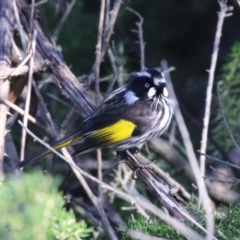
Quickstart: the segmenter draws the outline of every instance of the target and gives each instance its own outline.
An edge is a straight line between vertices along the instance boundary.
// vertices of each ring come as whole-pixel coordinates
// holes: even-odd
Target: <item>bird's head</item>
[[[163,73],[154,69],[143,71],[142,71],[135,74],[126,85],[126,89],[125,98],[127,103],[132,105],[135,101],[140,100],[152,101],[157,98],[166,97],[168,97],[168,91],[166,87],[166,81],[164,76]]]

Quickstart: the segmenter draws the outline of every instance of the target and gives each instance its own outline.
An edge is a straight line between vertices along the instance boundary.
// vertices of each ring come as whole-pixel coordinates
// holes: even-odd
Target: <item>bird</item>
[[[167,87],[167,82],[163,72],[155,69],[151,69],[138,72],[133,75],[126,84],[109,94],[100,104],[81,124],[77,131],[49,145],[56,150],[58,150],[69,145],[78,144],[77,149],[72,155],[73,156],[101,148],[110,147],[120,152],[135,148],[139,145],[159,136],[167,129],[171,121],[174,111],[175,103],[173,99],[169,98]],[[49,149],[44,148],[19,163],[17,167],[21,168],[33,162],[51,152]]]

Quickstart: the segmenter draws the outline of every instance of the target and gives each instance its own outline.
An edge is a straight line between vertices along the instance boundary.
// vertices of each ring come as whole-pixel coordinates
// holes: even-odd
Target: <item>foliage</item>
[[[37,171],[31,174],[25,174],[18,178],[15,178],[3,183],[0,189],[0,207],[1,211],[0,226],[0,239],[6,239],[13,240],[17,239],[22,240],[43,240],[56,239],[63,240],[67,239],[71,240],[78,239],[85,239],[93,229],[87,227],[86,223],[83,221],[77,222],[72,211],[67,212],[63,207],[64,202],[62,196],[57,191],[57,181],[47,175],[43,175]]]
[[[159,237],[170,239],[176,239],[181,240],[186,239],[180,235],[176,230],[171,227],[165,222],[162,220],[156,220],[154,219],[152,223],[151,223],[142,217],[138,218],[140,219],[133,219],[129,220],[127,224],[129,229],[132,229],[137,230],[149,235]],[[125,231],[125,234],[123,238],[123,240],[130,240],[132,239]]]
[[[223,239],[240,240],[240,205],[231,205],[229,206],[223,206],[219,207],[218,212],[214,215],[216,216],[215,227],[215,236],[218,240]],[[147,220],[142,217],[137,218],[129,220],[127,225],[128,229],[132,229],[137,230],[149,235],[169,239],[180,239],[186,239],[178,233],[174,228],[170,227],[167,223],[162,220],[151,219],[151,223]],[[196,198],[192,198],[189,203],[188,208],[192,211],[194,211],[195,216],[200,219],[197,222],[204,226],[205,225],[201,223],[204,219],[204,213],[202,209],[198,207],[199,203],[198,203]],[[128,240],[132,239],[128,234],[125,230],[123,240]],[[202,234],[195,226],[194,230]],[[188,225],[193,225],[190,223],[185,223]]]
[[[224,206],[220,209],[221,213],[221,217],[220,219],[216,221],[215,230],[215,237],[219,239],[223,239],[240,240],[240,206],[238,205],[235,206],[231,205],[228,207]]]
[[[231,129],[231,132],[236,140],[238,141],[239,139],[240,123],[239,112],[240,101],[239,97],[240,89],[240,81],[239,83],[240,75],[240,43],[236,43],[232,46],[228,62],[224,65],[223,70],[222,80],[220,82],[220,86],[218,90],[219,92],[220,101],[222,102],[222,108],[217,113],[214,120],[213,119],[214,128],[212,128],[212,132],[216,140],[220,143],[224,143],[222,147],[224,148],[227,153],[234,145],[232,141],[231,142],[229,132],[226,128],[226,125],[223,120],[222,110],[226,118]]]

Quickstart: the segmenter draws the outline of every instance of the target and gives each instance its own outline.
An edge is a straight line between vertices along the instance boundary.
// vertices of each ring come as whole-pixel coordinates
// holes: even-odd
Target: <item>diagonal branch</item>
[[[202,200],[204,209],[205,210],[207,227],[207,238],[205,239],[212,239],[212,235],[214,234],[214,221],[211,206],[211,202],[209,198],[207,190],[204,182],[201,178],[200,168],[199,167],[195,153],[193,147],[188,130],[180,110],[177,107],[175,110],[175,115],[179,128],[183,141],[190,164],[195,177],[196,182],[198,187],[200,198]],[[171,97],[177,102],[177,99],[172,85],[171,80],[169,73],[170,72],[165,72],[166,80],[167,78],[169,92]],[[163,60],[162,64],[163,70],[164,70],[168,69],[167,62]]]

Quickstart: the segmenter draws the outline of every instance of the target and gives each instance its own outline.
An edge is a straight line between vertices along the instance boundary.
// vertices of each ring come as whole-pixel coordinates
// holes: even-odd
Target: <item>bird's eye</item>
[[[149,83],[145,83],[145,87],[148,88],[149,88],[150,84]]]

